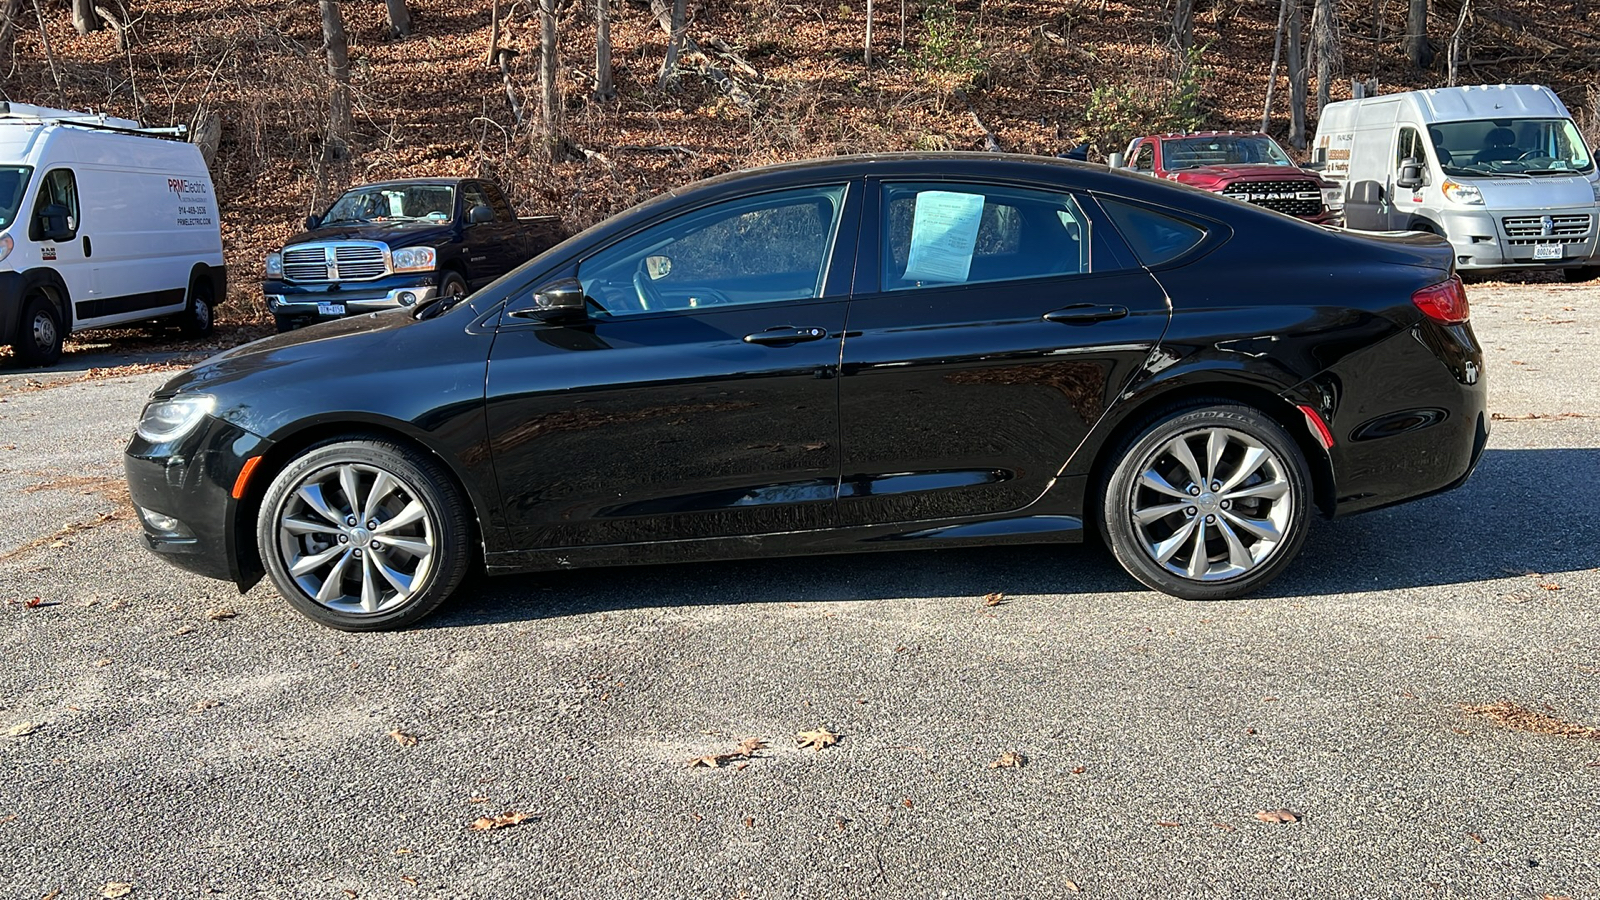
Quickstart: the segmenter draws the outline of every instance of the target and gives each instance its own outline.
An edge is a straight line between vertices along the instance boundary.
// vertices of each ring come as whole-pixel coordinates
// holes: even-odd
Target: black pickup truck
[[[518,218],[498,185],[488,180],[439,178],[399,180],[356,187],[341,195],[323,215],[308,217],[305,231],[289,240],[282,250],[268,254],[263,286],[266,302],[282,332],[309,323],[365,312],[426,303],[436,297],[465,294],[493,280],[562,240],[567,235],[557,216]]]

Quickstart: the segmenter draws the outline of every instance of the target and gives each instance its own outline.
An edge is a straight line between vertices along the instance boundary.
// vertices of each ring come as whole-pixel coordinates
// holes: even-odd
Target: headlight
[[[0,261],[4,261],[7,258],[14,247],[14,240],[8,235],[0,235]]]
[[[283,276],[283,261],[281,252],[271,252],[266,256],[265,271],[266,276],[270,278],[277,278],[281,279]]]
[[[420,271],[430,271],[435,268],[436,260],[436,252],[433,248],[425,247],[412,247],[392,251],[392,269],[397,272]]]
[[[193,429],[215,406],[215,398],[205,395],[186,395],[164,400],[154,400],[147,404],[136,430],[139,436],[152,443],[164,443],[181,437]]]
[[[1458,203],[1470,205],[1482,205],[1484,201],[1480,191],[1476,186],[1467,185],[1447,180],[1441,184],[1442,191],[1447,198]]]
[[[1344,206],[1344,196],[1342,187],[1322,188],[1321,194],[1324,207],[1330,210],[1342,209]]]

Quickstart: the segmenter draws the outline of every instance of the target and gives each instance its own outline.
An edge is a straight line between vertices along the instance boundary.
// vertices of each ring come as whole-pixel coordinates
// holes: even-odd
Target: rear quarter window
[[[1101,204],[1124,239],[1146,267],[1153,267],[1174,260],[1198,245],[1206,235],[1205,229],[1190,222],[1140,207],[1101,197]]]

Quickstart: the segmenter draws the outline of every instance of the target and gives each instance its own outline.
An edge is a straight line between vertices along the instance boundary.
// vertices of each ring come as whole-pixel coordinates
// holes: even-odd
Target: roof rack
[[[111,117],[101,113],[86,113],[5,101],[0,101],[0,124],[11,123],[48,125],[60,124],[121,133],[160,137],[181,137],[187,134],[188,127],[181,125],[164,128],[144,128],[135,120]]]

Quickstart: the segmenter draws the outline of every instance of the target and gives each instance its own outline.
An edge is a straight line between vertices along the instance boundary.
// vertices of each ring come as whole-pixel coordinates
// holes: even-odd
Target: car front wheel
[[[373,631],[404,627],[421,620],[445,602],[462,582],[471,563],[471,526],[466,502],[442,465],[417,449],[382,439],[349,439],[318,445],[289,463],[269,485],[258,519],[257,540],[261,557],[276,588],[299,612],[325,626],[346,631]]]
[[[1291,437],[1275,421],[1251,407],[1219,403],[1171,412],[1144,429],[1120,453],[1102,496],[1102,530],[1115,556],[1131,575],[1155,590],[1189,600],[1227,599],[1257,590],[1281,573],[1300,551],[1309,526],[1310,478],[1305,459]]]

